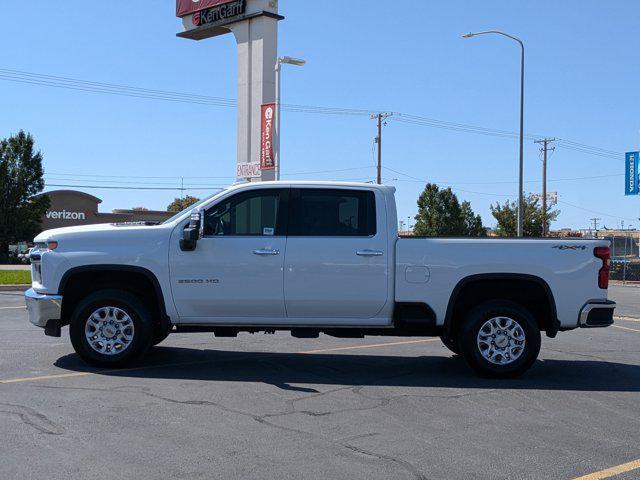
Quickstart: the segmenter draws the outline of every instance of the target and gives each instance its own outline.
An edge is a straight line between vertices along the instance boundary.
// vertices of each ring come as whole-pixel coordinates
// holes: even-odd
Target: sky
[[[624,197],[624,152],[640,150],[640,4],[637,0],[479,1],[280,0],[279,54],[305,58],[305,67],[284,66],[282,103],[394,112],[383,131],[383,182],[396,186],[400,220],[416,215],[416,199],[427,181],[453,188],[460,200],[468,200],[487,226],[495,226],[489,205],[517,198],[518,138],[474,133],[458,124],[517,133],[519,114],[519,51],[517,43],[495,34],[463,39],[463,32],[499,29],[521,38],[526,45],[525,128],[527,135],[560,138],[548,162],[549,192],[558,192],[560,215],[552,227],[588,228],[595,217],[601,227],[640,226],[640,196]],[[19,71],[150,89],[236,99],[237,68],[235,40],[231,34],[198,42],[175,37],[182,27],[175,15],[175,3],[167,0],[52,1],[3,1],[0,8],[0,138],[23,129],[32,133],[43,155],[47,190],[59,189],[54,185],[127,186],[145,190],[76,187],[103,199],[101,211],[142,206],[162,210],[180,193],[181,176],[191,195],[202,197],[234,181],[236,157],[236,112],[234,107],[114,95],[9,81]],[[330,115],[282,112],[282,179],[375,180],[375,122],[366,115]],[[525,192],[541,192],[540,146],[525,139]],[[409,124],[407,114],[435,120]]]

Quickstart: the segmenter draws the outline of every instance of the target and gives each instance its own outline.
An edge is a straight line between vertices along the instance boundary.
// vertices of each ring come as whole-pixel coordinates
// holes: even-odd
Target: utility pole
[[[596,237],[597,237],[598,223],[601,219],[602,218],[592,218],[590,219],[593,223],[594,227],[594,232]]]
[[[549,143],[555,142],[555,138],[544,138],[544,139],[533,141],[537,144],[542,144],[541,150],[543,153],[542,187],[542,205],[543,215],[542,230],[543,228],[542,236],[546,237],[548,233],[547,216],[547,153],[550,151],[554,151],[556,147],[549,147]]]
[[[372,119],[377,119],[377,123],[378,135],[375,140],[377,144],[378,148],[377,173],[377,184],[382,184],[382,132],[383,120],[393,115],[390,111],[386,113],[382,113],[370,115]]]

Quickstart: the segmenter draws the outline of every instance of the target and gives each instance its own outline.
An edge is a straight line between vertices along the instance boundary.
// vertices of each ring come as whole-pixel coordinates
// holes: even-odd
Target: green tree
[[[486,235],[480,215],[475,215],[469,202],[459,202],[457,197],[450,188],[441,190],[436,184],[427,184],[418,199],[418,213],[415,218],[416,222],[414,229],[415,235],[432,237],[443,236],[482,236]]]
[[[34,140],[30,134],[21,131],[15,135],[0,141],[0,261],[8,260],[9,245],[21,241],[30,241],[40,230],[41,219],[49,206],[49,198],[45,195],[38,195],[44,187],[42,160],[42,155],[40,151],[34,153]]]
[[[200,201],[198,198],[188,195],[182,198],[175,198],[174,201],[169,204],[167,208],[168,211],[179,212]]]
[[[491,212],[497,222],[496,233],[501,236],[509,237],[513,237],[517,236],[517,214],[518,210],[517,201],[511,201],[507,200],[504,204],[497,203],[491,206]],[[537,196],[530,194],[525,196],[523,206],[523,235],[527,237],[541,237],[543,229],[543,209]],[[547,224],[557,219],[560,212],[559,210],[553,210],[551,206],[547,206]]]

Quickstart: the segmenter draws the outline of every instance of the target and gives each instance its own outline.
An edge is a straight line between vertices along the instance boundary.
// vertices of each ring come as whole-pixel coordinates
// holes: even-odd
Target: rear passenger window
[[[375,194],[369,191],[330,189],[293,189],[291,195],[289,229],[289,236],[325,236],[330,237],[353,236],[372,236],[376,234]]]

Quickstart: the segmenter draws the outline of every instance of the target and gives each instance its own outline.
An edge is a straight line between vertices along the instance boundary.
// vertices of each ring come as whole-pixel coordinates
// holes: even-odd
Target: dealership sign
[[[271,170],[275,168],[273,141],[274,129],[274,121],[276,108],[274,103],[271,103],[262,105],[261,114],[261,139],[260,160],[261,170]]]
[[[239,16],[245,13],[246,9],[246,0],[237,0],[232,2],[223,4],[207,9],[195,12],[192,17],[192,24],[197,27],[231,19]]]
[[[640,152],[627,152],[625,158],[625,195],[637,195],[640,193],[639,182],[640,179],[638,170],[639,162]]]
[[[200,11],[204,9],[215,7],[229,3],[232,3],[236,0],[177,0],[176,5],[176,16],[181,17]]]
[[[237,178],[257,178],[261,177],[261,169],[259,163],[243,163],[241,164],[237,164],[237,175],[236,173]]]

